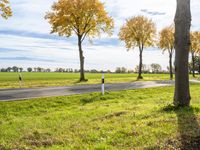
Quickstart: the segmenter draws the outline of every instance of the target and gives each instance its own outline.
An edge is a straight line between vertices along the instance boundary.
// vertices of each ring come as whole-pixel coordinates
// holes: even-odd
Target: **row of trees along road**
[[[197,49],[192,47],[196,44],[191,44],[190,35],[191,19],[190,0],[177,0],[177,7],[175,17],[175,33],[173,38],[173,27],[168,27],[162,30],[160,34],[161,40],[160,38],[159,47],[165,50],[168,50],[170,59],[169,64],[170,62],[170,75],[171,79],[173,78],[172,73],[172,63],[171,59],[172,57],[174,47],[175,49],[175,81],[174,104],[176,106],[189,106],[191,97],[190,96],[189,83],[188,60],[189,54],[189,50],[191,50],[193,56]],[[119,35],[120,39],[126,43],[126,47],[129,49],[136,47],[139,47],[140,56],[139,71],[138,79],[142,78],[141,74],[142,72],[142,54],[145,47],[153,46],[154,38],[156,31],[155,24],[149,19],[142,16],[137,16],[139,17],[134,17],[128,20],[125,25],[121,29]],[[171,35],[168,39],[165,34]],[[162,38],[167,41],[162,42]],[[195,52],[193,52],[193,48],[194,49]]]
[[[155,36],[155,30],[154,23],[143,16],[138,16],[126,21],[126,25],[123,26],[120,31],[119,35],[120,39],[126,43],[127,50],[132,49],[133,49],[137,46],[139,47],[140,57],[139,55],[140,60],[138,68],[138,79],[142,79],[142,72],[144,72],[143,68],[142,57],[143,50],[145,47],[154,46],[156,45],[165,52],[168,52],[169,56],[169,66],[170,78],[172,81],[173,77],[173,61],[172,61],[174,50],[174,40],[175,42],[174,35],[174,25],[171,25],[167,27],[163,28],[159,34],[159,36],[158,40],[154,40]],[[190,32],[191,36],[191,43],[190,50],[192,58],[192,71],[194,78],[195,76],[195,56],[199,56],[200,52],[200,31]],[[151,30],[147,30],[146,27],[152,28]]]
[[[84,70],[84,59],[82,47],[82,43],[86,37],[90,37],[99,36],[101,32],[109,33],[107,34],[112,35],[112,30],[114,26],[114,22],[112,18],[107,15],[109,14],[105,11],[104,4],[98,0],[60,0],[52,5],[52,12],[48,12],[45,17],[49,22],[52,26],[52,33],[57,33],[61,36],[65,36],[70,37],[74,32],[78,38],[78,42],[80,61],[80,81],[85,81]],[[175,81],[174,104],[176,106],[189,106],[191,97],[190,98],[189,81],[188,62],[189,52],[191,44],[190,39],[191,15],[190,4],[190,0],[177,0],[177,5],[175,19],[175,61]],[[142,16],[138,16],[127,20],[127,24],[122,27],[119,36],[121,40],[125,41],[126,45],[128,49],[138,46],[140,53],[139,73],[138,78],[141,79],[142,77],[141,72],[142,74],[142,53],[144,48],[152,45],[156,31],[155,24],[150,20]],[[0,13],[3,18],[7,18],[12,15],[8,0],[0,0]],[[135,31],[133,30],[138,29]]]

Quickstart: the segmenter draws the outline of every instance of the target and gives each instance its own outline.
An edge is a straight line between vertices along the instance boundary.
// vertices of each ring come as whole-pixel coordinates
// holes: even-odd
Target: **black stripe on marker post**
[[[102,84],[106,83],[105,82],[105,79],[103,77],[102,79]]]
[[[19,81],[22,81],[22,77],[20,75],[19,77]]]
[[[105,79],[104,74],[103,72],[102,75],[102,95],[106,94],[105,93],[105,89],[104,84],[105,82],[104,77]]]

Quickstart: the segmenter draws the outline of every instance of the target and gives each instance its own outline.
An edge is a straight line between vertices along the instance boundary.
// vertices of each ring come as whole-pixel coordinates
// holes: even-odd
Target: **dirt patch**
[[[186,135],[181,137],[180,137],[176,139],[170,139],[166,141],[165,148],[168,149],[174,149],[189,150],[200,150],[200,136],[193,137]]]
[[[30,150],[30,149],[22,147],[17,146],[17,145],[13,147],[9,148],[4,147],[6,146],[0,145],[0,150]]]
[[[0,150],[8,150],[2,145],[0,145]]]
[[[22,138],[23,142],[25,140],[26,143],[34,147],[49,147],[56,144],[56,145],[63,144],[60,141],[52,137],[50,134],[46,133],[41,133],[37,131],[33,132],[33,133],[26,136]]]
[[[157,143],[155,146],[151,147],[146,147],[143,149],[148,150],[159,150],[163,149],[170,150],[200,150],[200,136],[192,137],[187,135],[182,137],[172,138],[165,141],[167,142],[163,143]]]
[[[183,138],[182,136],[181,142],[182,144],[181,149],[185,149],[190,150],[188,149],[193,150],[200,150],[200,136],[195,137],[191,137],[185,136]]]

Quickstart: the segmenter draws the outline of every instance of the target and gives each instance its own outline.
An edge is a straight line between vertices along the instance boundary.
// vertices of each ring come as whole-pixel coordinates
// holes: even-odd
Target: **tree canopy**
[[[59,0],[59,1],[55,3],[52,7],[52,12],[48,12],[45,18],[49,20],[49,22],[52,26],[52,33],[57,33],[61,36],[65,36],[69,37],[74,33],[82,37],[82,42],[86,36],[93,37],[98,35],[99,36],[102,31],[107,33],[112,34],[112,30],[114,26],[114,22],[112,18],[107,15],[109,14],[105,11],[104,6],[104,4],[98,0]]]
[[[0,16],[6,19],[11,16],[12,16],[12,13],[9,2],[8,0],[0,0]]]
[[[156,27],[152,20],[147,18],[143,16],[136,16],[126,21],[126,23],[121,29],[119,35],[120,40],[124,41],[126,45],[126,48],[129,49],[134,48],[138,46],[142,48],[149,47],[149,46],[153,46],[155,41],[154,42],[154,38],[156,33]]]
[[[200,32],[198,31],[194,31],[196,32],[191,32],[190,35],[191,43],[190,48],[190,52],[196,54],[200,54]]]
[[[172,52],[174,48],[174,31],[175,33],[174,25],[170,25],[172,26],[165,27],[164,30],[163,28],[159,34],[160,38],[159,36],[159,40],[158,47],[164,50],[165,51],[167,50],[168,52]]]

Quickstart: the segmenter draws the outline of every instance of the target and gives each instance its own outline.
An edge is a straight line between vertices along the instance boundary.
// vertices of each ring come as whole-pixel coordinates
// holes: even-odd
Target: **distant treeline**
[[[75,73],[79,73],[80,71],[79,69],[67,68],[57,68],[53,70],[49,68],[36,67],[20,68],[22,67],[12,66],[14,67],[2,68],[1,67],[0,72],[58,72]],[[123,67],[118,67],[114,70],[116,71],[107,70],[107,71],[93,69],[89,70],[85,70],[86,73],[103,73],[101,72],[108,73],[137,73],[139,68],[137,65],[136,68],[132,70],[128,70],[127,68]],[[142,68],[144,73],[168,73],[168,71],[162,70],[162,69],[161,65],[157,64],[152,64],[150,65],[143,65],[143,67]]]
[[[79,73],[80,71],[79,69],[67,68],[57,68],[53,70],[49,68],[35,67],[29,67],[25,69],[20,67],[14,66],[12,67],[4,68],[0,68],[0,72],[58,72],[75,73]],[[85,70],[86,73],[103,73],[101,72],[108,73],[138,73],[138,71],[139,67],[137,66],[136,65],[135,69],[131,70],[126,69],[128,68],[122,67],[118,67],[113,71],[108,70],[106,71],[93,69],[89,70]],[[142,67],[143,73],[169,73],[169,67],[167,67],[167,70],[163,70],[160,64],[152,63],[154,64],[149,65],[145,65],[145,63]],[[196,59],[194,67],[196,73],[200,73],[200,59]],[[189,71],[191,74],[192,70],[192,65],[190,62],[189,67]],[[174,73],[174,69],[173,67],[173,71]]]
[[[67,68],[59,68],[53,69],[47,68],[37,67],[31,68],[33,67],[23,68],[15,66],[12,67],[4,68],[0,68],[0,72],[61,72],[65,73],[63,72],[70,73],[79,73],[80,71],[79,69]],[[85,70],[86,73],[103,73],[101,72],[108,73],[114,73],[109,70],[105,71],[101,70],[92,69],[90,70]]]
[[[150,65],[146,65],[144,64],[142,65],[142,69],[143,73],[169,73],[169,68],[168,66],[167,70],[162,70],[162,68],[160,64],[158,64],[154,63]],[[126,69],[128,68],[122,67],[117,67],[115,71],[115,73],[138,73],[139,69],[139,66],[136,66],[135,69],[131,70]]]
[[[20,67],[14,66],[13,67],[3,68],[0,69],[0,72],[78,72],[80,71],[75,69],[74,71],[72,68],[65,68],[67,69],[63,68],[56,68],[55,70],[51,70],[50,68],[34,67],[35,68],[29,67],[25,69]]]
[[[80,71],[79,69],[67,68],[57,68],[53,70],[49,68],[35,67],[34,68],[30,67],[26,68],[27,69],[15,66],[12,67],[2,68],[0,68],[0,72],[59,72],[74,73],[79,73]],[[94,69],[90,70],[85,70],[85,72],[92,73],[97,73],[106,72],[111,73],[111,71],[110,70],[106,71],[102,71],[101,69],[101,71]]]

